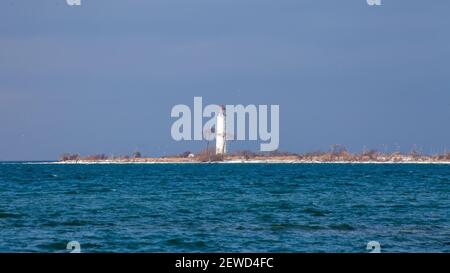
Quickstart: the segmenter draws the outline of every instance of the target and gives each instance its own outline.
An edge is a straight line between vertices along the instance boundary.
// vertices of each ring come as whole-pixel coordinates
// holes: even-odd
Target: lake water
[[[366,248],[368,241],[379,241],[382,252],[450,252],[450,165],[404,164],[159,164],[94,165],[0,163],[0,252],[68,252],[65,247],[69,241],[79,241],[82,252],[368,252]]]

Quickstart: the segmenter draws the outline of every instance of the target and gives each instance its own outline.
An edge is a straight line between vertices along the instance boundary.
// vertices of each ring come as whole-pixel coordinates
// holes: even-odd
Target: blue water
[[[379,241],[383,252],[450,252],[450,165],[398,165],[290,164],[185,164],[139,165],[73,165],[0,163],[0,252],[66,252],[67,242],[76,240],[80,242],[82,252],[368,252],[365,247],[369,241]]]

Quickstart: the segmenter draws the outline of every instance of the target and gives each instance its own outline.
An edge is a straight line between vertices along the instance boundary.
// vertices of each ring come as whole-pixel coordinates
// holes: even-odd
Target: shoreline
[[[65,161],[26,163],[27,164],[62,164],[60,165],[69,164],[89,165],[112,164],[118,165],[137,164],[412,164],[435,165],[449,165],[450,161],[387,161],[383,162],[379,161],[331,161],[327,162],[323,161],[312,161],[290,160],[231,160],[208,162],[175,160],[167,161],[121,161],[111,160],[89,161],[85,161],[81,160],[79,161]]]

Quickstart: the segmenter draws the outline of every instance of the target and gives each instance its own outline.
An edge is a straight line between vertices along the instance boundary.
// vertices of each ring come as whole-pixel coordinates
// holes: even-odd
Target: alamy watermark
[[[72,6],[80,6],[81,4],[81,0],[66,0],[67,5]]]
[[[382,5],[382,0],[366,0],[367,4],[371,6],[378,6]],[[81,4],[81,0],[66,0],[67,5],[72,6],[80,6]]]
[[[382,1],[380,0],[367,0],[367,4],[371,6],[378,6],[382,5]]]
[[[70,254],[71,253],[81,253],[81,244],[77,241],[72,241],[68,243],[66,247],[67,250],[71,250]]]
[[[369,253],[381,253],[381,244],[377,241],[372,241],[368,242],[366,249],[372,251]]]
[[[274,151],[278,149],[279,145],[279,127],[280,109],[279,105],[231,105],[221,106],[212,104],[203,107],[203,101],[202,97],[194,97],[194,107],[193,112],[188,105],[181,104],[173,106],[171,113],[171,118],[179,118],[172,124],[171,131],[171,135],[174,140],[178,141],[205,140],[210,141],[220,136],[226,141],[235,140],[240,140],[261,141],[260,148],[261,151]],[[206,123],[202,123],[204,118],[210,119]],[[207,132],[213,132],[208,134]]]
[[[366,249],[371,251],[369,252],[371,253],[381,253],[381,244],[377,241],[371,241],[367,243],[367,245]],[[81,253],[81,244],[77,241],[72,241],[68,243],[66,249],[71,251],[69,252],[71,253]]]

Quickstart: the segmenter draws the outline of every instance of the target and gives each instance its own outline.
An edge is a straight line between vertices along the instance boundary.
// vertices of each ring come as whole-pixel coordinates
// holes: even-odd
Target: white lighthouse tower
[[[216,155],[222,155],[226,154],[226,115],[225,106],[221,105],[223,106],[220,106],[220,110],[217,116],[216,125]]]

